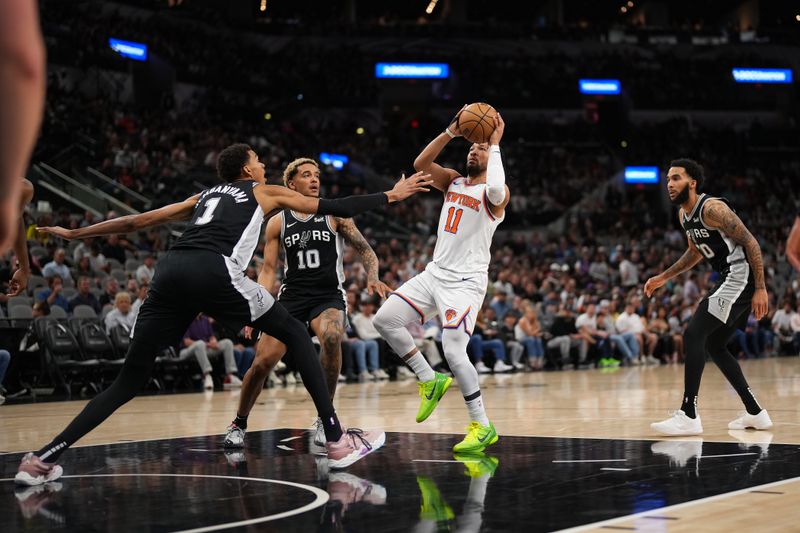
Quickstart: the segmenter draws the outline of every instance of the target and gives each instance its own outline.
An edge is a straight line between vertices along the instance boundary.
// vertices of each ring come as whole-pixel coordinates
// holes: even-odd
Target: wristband
[[[451,139],[455,138],[455,134],[452,133],[449,129],[449,127],[446,127],[445,132]]]

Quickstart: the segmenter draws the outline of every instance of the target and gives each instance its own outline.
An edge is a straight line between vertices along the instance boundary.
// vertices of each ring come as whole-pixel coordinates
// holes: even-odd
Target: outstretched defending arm
[[[165,206],[161,208],[134,215],[129,215],[101,222],[87,227],[75,229],[67,229],[59,226],[37,228],[38,231],[59,236],[70,240],[105,235],[130,233],[145,228],[170,222],[190,219],[200,195],[197,194],[183,201]]]
[[[430,175],[419,172],[408,178],[402,177],[390,191],[379,193],[346,197],[332,200],[307,197],[282,186],[267,185],[255,188],[256,198],[266,214],[278,209],[291,209],[304,213],[328,214],[344,218],[349,218],[393,202],[401,201],[419,192],[428,191],[427,186],[431,184]]]

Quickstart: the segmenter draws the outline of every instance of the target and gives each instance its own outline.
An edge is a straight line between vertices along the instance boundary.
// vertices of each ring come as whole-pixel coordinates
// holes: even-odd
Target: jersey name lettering
[[[470,196],[465,194],[453,192],[448,192],[446,196],[446,202],[450,202],[470,208],[476,211],[480,211],[481,201]]]
[[[204,196],[208,194],[215,193],[227,194],[233,197],[236,203],[242,203],[248,201],[248,197],[246,192],[242,190],[237,187],[229,185],[220,185],[207,190]]]

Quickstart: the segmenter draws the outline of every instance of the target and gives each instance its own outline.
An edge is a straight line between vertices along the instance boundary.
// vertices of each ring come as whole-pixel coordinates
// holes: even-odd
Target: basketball
[[[488,142],[490,136],[494,129],[494,125],[493,118],[497,111],[490,105],[486,103],[471,103],[460,113],[457,126],[464,138],[473,143],[483,143]]]

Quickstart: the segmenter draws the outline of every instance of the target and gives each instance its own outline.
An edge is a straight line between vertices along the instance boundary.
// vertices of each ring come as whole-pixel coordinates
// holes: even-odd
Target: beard
[[[481,172],[482,170],[480,166],[481,165],[469,163],[467,165],[467,176],[470,177],[474,177],[478,176]]]
[[[689,198],[689,188],[687,184],[680,193],[678,193],[674,198],[670,200],[673,205],[681,205],[687,202]]]

